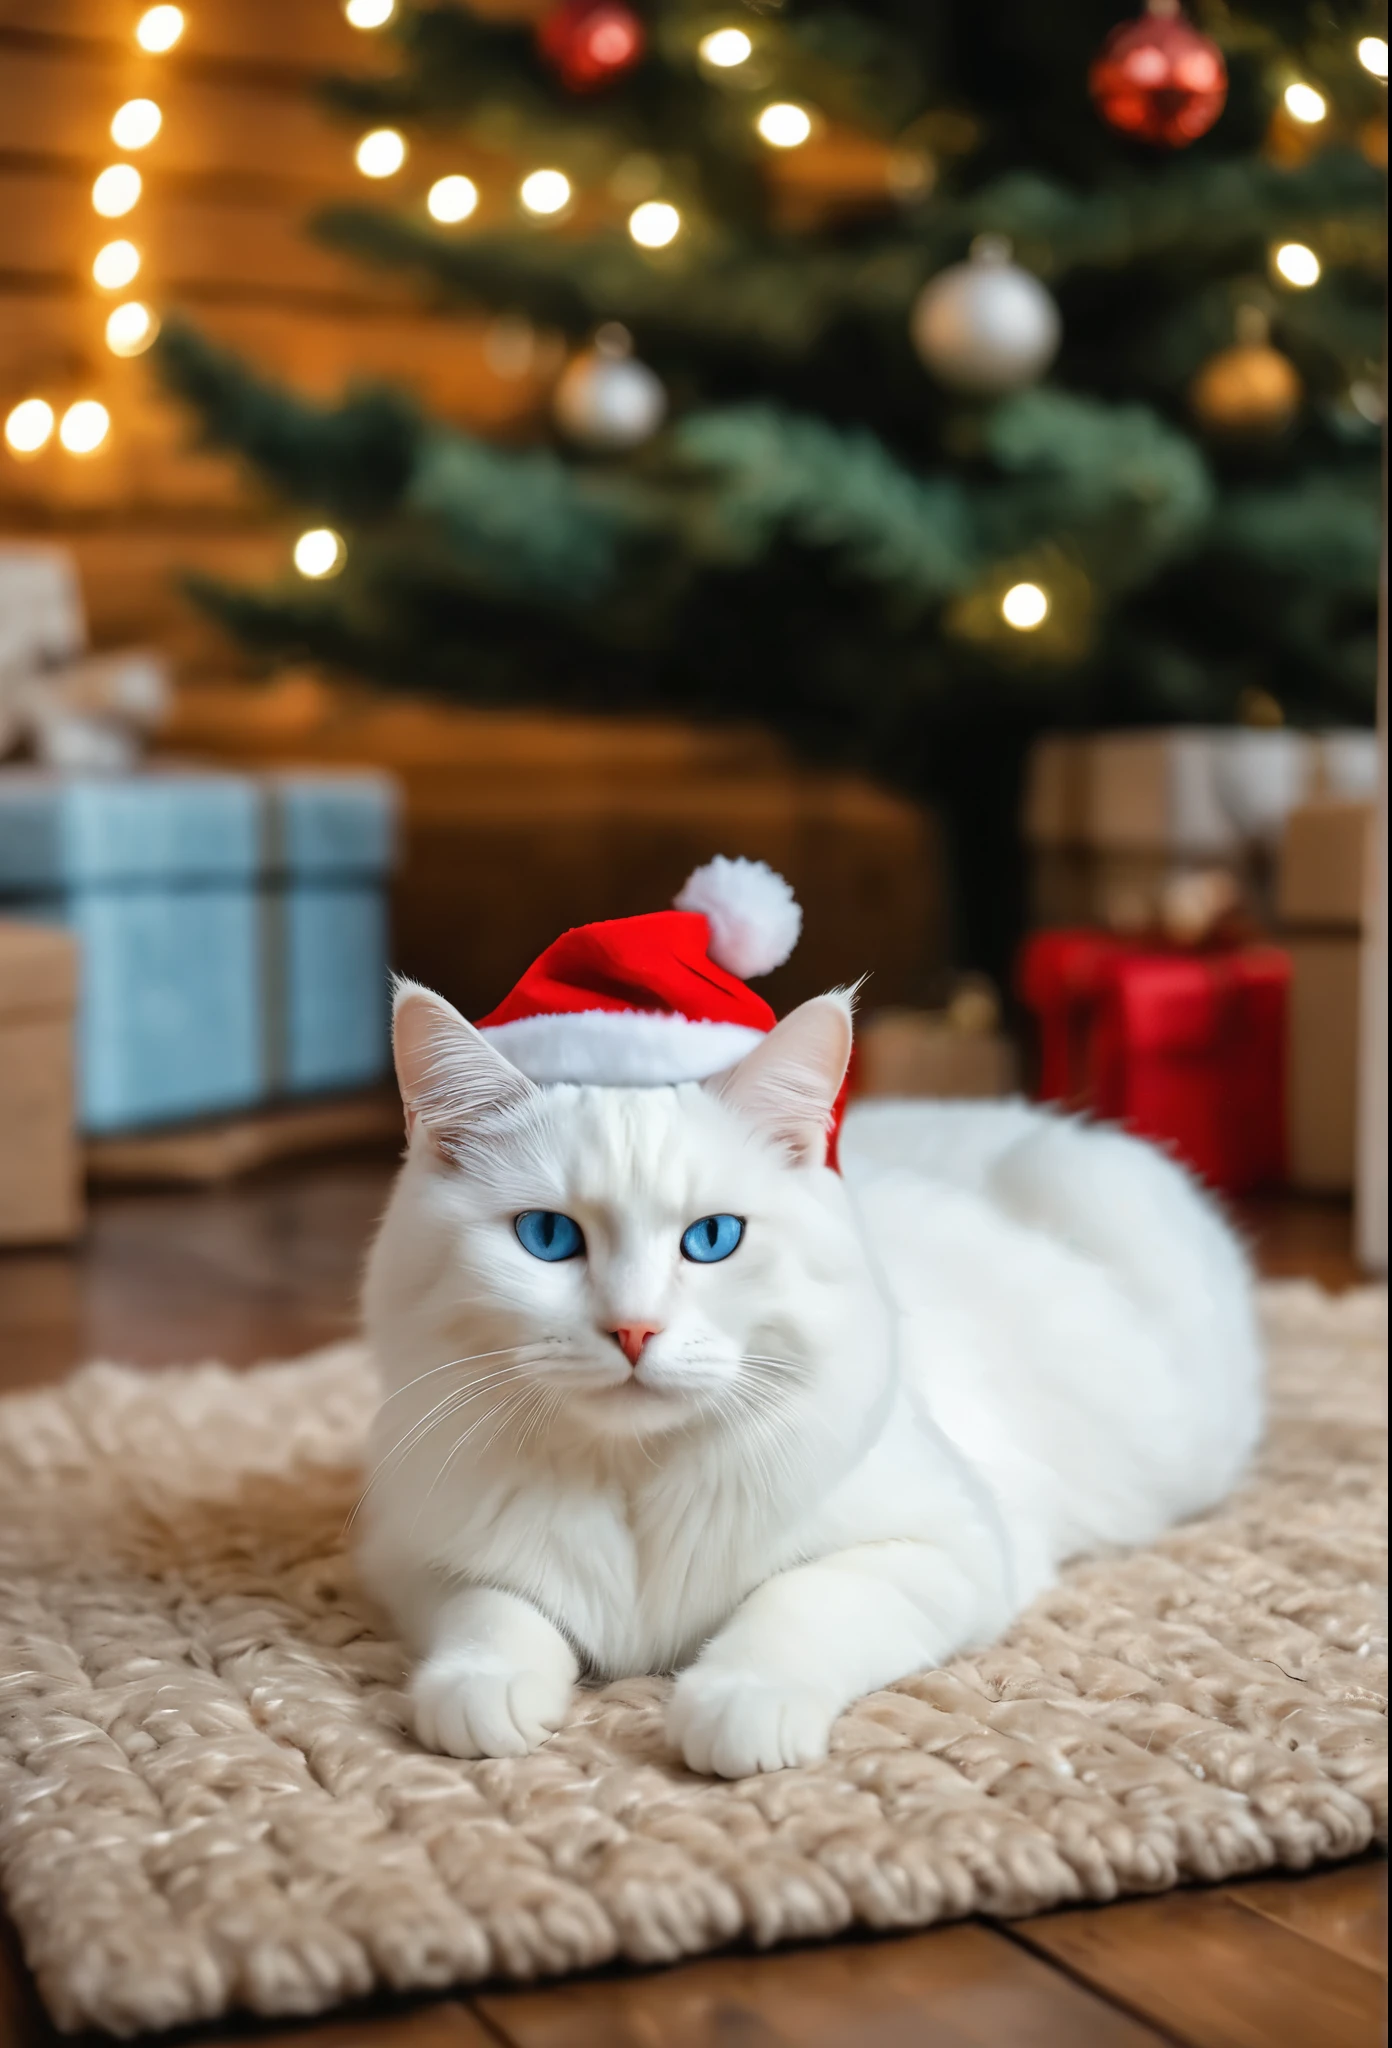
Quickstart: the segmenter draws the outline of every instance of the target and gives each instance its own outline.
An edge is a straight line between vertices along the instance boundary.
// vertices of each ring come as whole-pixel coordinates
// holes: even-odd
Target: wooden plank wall
[[[59,408],[81,395],[101,399],[113,417],[107,443],[91,458],[72,458],[54,442],[25,462],[0,447],[0,531],[48,535],[76,549],[98,644],[156,636],[192,671],[228,666],[230,651],[183,607],[174,579],[182,564],[252,578],[284,565],[295,524],[228,461],[189,448],[187,421],[160,394],[147,359],[115,359],[102,338],[110,307],[126,296],[192,314],[206,330],[308,391],[331,396],[352,378],[381,374],[414,390],[441,415],[503,431],[531,417],[546,385],[535,372],[504,378],[491,365],[486,321],[427,311],[406,286],[319,250],[303,233],[304,218],[324,200],[371,191],[352,165],[355,131],[338,125],[314,102],[313,81],[330,69],[366,70],[385,59],[379,39],[350,29],[336,0],[184,0],[186,32],[171,53],[146,56],[133,37],[144,0],[0,0],[0,418],[22,397],[39,393]],[[123,156],[108,135],[115,108],[135,96],[155,98],[165,118],[154,143],[123,158],[138,165],[145,188],[134,212],[116,221],[99,218],[90,201],[95,176]],[[478,219],[512,203],[513,167],[470,159],[454,145],[426,142],[384,193],[421,205],[427,185],[446,168],[468,170],[484,191]],[[135,241],[144,258],[139,279],[121,293],[99,291],[90,274],[95,251],[117,236]]]

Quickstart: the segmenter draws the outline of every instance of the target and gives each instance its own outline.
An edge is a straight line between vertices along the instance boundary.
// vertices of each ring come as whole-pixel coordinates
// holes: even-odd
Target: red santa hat
[[[699,1081],[726,1070],[756,1046],[777,1020],[769,1005],[745,985],[745,978],[768,974],[790,956],[801,930],[801,911],[787,882],[762,862],[718,857],[689,877],[671,909],[574,928],[545,949],[505,999],[477,1025],[483,1036],[518,1069],[538,1083],[568,1082],[634,1086]]]

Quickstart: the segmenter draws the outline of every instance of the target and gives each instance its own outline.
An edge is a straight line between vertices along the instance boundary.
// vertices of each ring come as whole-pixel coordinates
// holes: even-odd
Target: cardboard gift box
[[[954,1099],[992,1099],[1010,1095],[1017,1086],[1015,1047],[1000,1028],[989,997],[981,1004],[981,1015],[974,1017],[963,1002],[938,1012],[894,1006],[874,1012],[857,1028],[853,1091],[858,1096]]]
[[[19,922],[0,921],[0,1244],[39,1244],[65,1241],[77,1234],[82,1222],[82,1181],[75,1115],[74,1017],[78,986],[78,948],[69,934]]]
[[[1200,953],[1133,945],[1092,930],[1040,932],[1027,942],[1020,960],[1019,994],[1037,1022],[1040,1051],[1037,1096],[1119,1123],[1173,1151],[1210,1185],[1231,1193],[1282,1182],[1286,1166],[1285,1077],[1289,961],[1283,951],[1263,945]]]
[[[1021,827],[1030,851],[1030,919],[1035,926],[1095,924],[1123,933],[1140,932],[1157,923],[1157,908],[1168,886],[1187,874],[1216,869],[1228,870],[1263,917],[1269,916],[1270,870],[1281,833],[1294,808],[1318,791],[1348,800],[1366,798],[1376,785],[1376,741],[1372,732],[1342,731],[1313,736],[1286,729],[1228,728],[1164,728],[1120,733],[1048,734],[1034,745],[1027,770]]]
[[[126,1131],[247,1108],[275,1095],[350,1085],[380,1075],[387,1058],[385,881],[391,855],[393,796],[388,779],[371,775],[254,777],[179,771],[125,776],[65,776],[18,769],[0,774],[0,902],[11,916],[64,926],[78,941],[82,963],[78,1058],[80,1123],[90,1134]]]
[[[1278,866],[1277,911],[1292,970],[1287,1110],[1292,1185],[1306,1192],[1346,1192],[1353,1187],[1357,1144],[1362,957],[1374,819],[1372,804],[1323,800],[1294,810],[1287,826]]]

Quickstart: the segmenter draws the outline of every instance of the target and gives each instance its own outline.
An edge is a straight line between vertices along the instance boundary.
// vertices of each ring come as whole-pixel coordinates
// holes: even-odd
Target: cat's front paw
[[[816,1762],[825,1757],[837,1706],[826,1695],[798,1682],[762,1676],[752,1671],[703,1670],[698,1664],[678,1678],[667,1715],[667,1733],[692,1771],[734,1778]]]
[[[425,1660],[416,1671],[411,1688],[416,1734],[423,1747],[464,1759],[495,1758],[524,1755],[535,1749],[562,1725],[570,1701],[571,1683],[536,1671],[516,1668],[493,1653],[472,1648],[441,1652]]]

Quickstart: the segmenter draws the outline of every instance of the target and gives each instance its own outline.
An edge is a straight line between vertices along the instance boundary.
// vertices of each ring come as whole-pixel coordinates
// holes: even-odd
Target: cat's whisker
[[[526,1347],[513,1345],[500,1347],[494,1350],[465,1355],[434,1366],[398,1387],[385,1396],[382,1403],[383,1407],[395,1400],[411,1388],[440,1373],[483,1361],[490,1358],[504,1356]]]
[[[533,1359],[522,1359],[462,1388],[452,1389],[419,1418],[375,1465],[345,1525],[349,1529],[376,1482],[386,1475],[386,1468],[394,1459],[398,1465],[427,1434],[500,1383],[518,1377],[531,1370],[537,1362]]]

